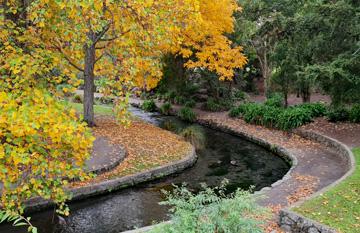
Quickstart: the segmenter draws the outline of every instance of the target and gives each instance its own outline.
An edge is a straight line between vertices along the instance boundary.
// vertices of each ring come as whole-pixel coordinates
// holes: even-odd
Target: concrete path
[[[124,159],[126,154],[125,150],[122,146],[118,145],[114,145],[109,142],[105,137],[97,137],[94,143],[90,159],[86,163],[86,170],[94,173],[99,174],[103,173],[112,169],[119,165]]]

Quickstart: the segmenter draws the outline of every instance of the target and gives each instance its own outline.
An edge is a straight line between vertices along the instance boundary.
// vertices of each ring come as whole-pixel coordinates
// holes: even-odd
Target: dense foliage
[[[32,197],[39,196],[45,199],[52,200],[59,205],[63,214],[68,214],[68,210],[64,207],[64,202],[71,197],[64,189],[69,179],[82,178],[86,177],[83,168],[85,162],[89,157],[93,138],[85,124],[79,122],[74,110],[66,109],[62,103],[40,90],[34,90],[31,96],[21,96],[0,91],[0,181],[3,185],[1,196],[1,207],[22,214],[24,201]]]
[[[309,102],[312,91],[320,89],[331,96],[334,105],[351,102],[358,102],[360,86],[360,62],[360,46],[359,42],[360,30],[360,5],[358,1],[348,0],[333,1],[321,0],[317,1],[309,0],[272,0],[268,1],[260,0],[242,0],[238,2],[243,6],[243,12],[236,15],[237,21],[236,31],[232,37],[235,42],[244,45],[245,53],[249,58],[249,66],[259,67],[262,76],[265,80],[266,92],[277,90],[283,93],[287,106],[287,95],[294,92],[301,96],[304,102]]]
[[[158,109],[157,108],[155,101],[151,99],[152,100],[146,100],[142,103],[141,108],[145,111],[150,112],[154,112]]]
[[[196,232],[201,233],[222,233],[235,232],[258,233],[263,232],[261,226],[262,222],[260,219],[266,213],[264,209],[256,204],[254,197],[249,192],[238,190],[231,196],[225,196],[223,189],[219,188],[213,189],[206,187],[196,195],[185,188],[178,188],[172,193],[167,193],[168,200],[161,204],[173,206],[171,210],[171,224],[162,224],[149,232],[156,233],[158,232],[165,233]]]
[[[196,114],[191,108],[187,107],[185,107],[181,108],[178,112],[178,116],[181,117],[179,118],[185,121],[191,122],[195,122],[196,120]]]
[[[171,103],[167,102],[163,104],[160,108],[160,112],[164,115],[169,115],[172,109]]]
[[[324,116],[327,112],[327,108],[324,104],[320,103],[310,103],[294,106],[287,108],[278,107],[273,105],[277,100],[271,100],[267,104],[251,103],[246,103],[234,108],[230,110],[229,115],[232,117],[239,117],[243,118],[246,122],[254,124],[261,125],[271,128],[275,128],[283,130],[289,130],[293,129],[310,122],[316,117]],[[270,103],[270,105],[266,105]]]

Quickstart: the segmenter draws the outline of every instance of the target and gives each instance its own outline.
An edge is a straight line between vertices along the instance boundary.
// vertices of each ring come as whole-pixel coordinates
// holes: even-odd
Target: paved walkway
[[[123,147],[119,145],[115,145],[110,143],[105,137],[97,137],[94,143],[90,159],[86,163],[86,170],[94,173],[99,174],[103,173],[112,169],[119,165],[121,161],[125,158],[126,153]]]
[[[349,147],[352,148],[356,147],[360,147],[360,124],[357,124],[345,122],[332,123],[327,121],[323,118],[318,118],[318,119],[313,122],[313,123],[306,125],[300,128],[307,130],[308,131],[313,131],[333,138],[343,143]]]

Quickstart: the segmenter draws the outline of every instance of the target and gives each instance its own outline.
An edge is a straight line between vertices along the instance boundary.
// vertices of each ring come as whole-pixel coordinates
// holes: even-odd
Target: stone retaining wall
[[[355,170],[355,160],[353,155],[351,151],[347,146],[340,142],[332,138],[310,131],[300,130],[296,130],[293,132],[305,138],[313,140],[332,148],[337,151],[339,156],[348,164],[349,170],[345,175],[335,182],[328,186],[322,189],[310,196],[296,203],[289,208],[283,209],[280,211],[279,218],[279,225],[285,230],[289,232],[296,233],[335,233],[337,231],[327,226],[312,220],[300,214],[294,212],[289,209],[299,206],[307,200],[311,199],[325,192],[331,188],[337,185],[351,175]]]
[[[134,186],[134,185],[160,178],[173,174],[180,172],[192,166],[196,163],[197,158],[194,146],[192,147],[185,158],[181,160],[168,164],[159,167],[143,172],[131,175],[97,183],[88,186],[76,188],[71,190],[73,197],[71,201],[85,199],[92,196],[103,194],[118,190],[124,188]],[[25,203],[27,213],[32,212],[38,211],[49,207],[55,204],[50,201],[39,198],[33,198]]]

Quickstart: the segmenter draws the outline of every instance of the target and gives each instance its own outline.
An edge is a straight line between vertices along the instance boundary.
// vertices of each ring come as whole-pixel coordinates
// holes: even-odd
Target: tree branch
[[[69,58],[60,46],[55,45],[55,47],[64,57],[67,62],[75,68],[82,72],[84,72],[84,69],[82,68]]]

